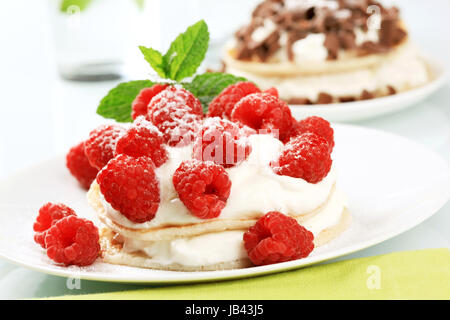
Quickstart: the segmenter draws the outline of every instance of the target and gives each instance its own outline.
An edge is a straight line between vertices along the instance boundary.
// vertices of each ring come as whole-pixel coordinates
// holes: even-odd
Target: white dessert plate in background
[[[5,180],[0,183],[0,257],[29,268],[54,275],[92,280],[135,283],[177,283],[240,278],[278,272],[310,265],[361,250],[391,238],[419,224],[439,210],[450,198],[450,170],[446,161],[427,149],[402,137],[370,129],[347,125],[334,125],[336,145],[333,157],[338,169],[338,185],[348,196],[349,210],[353,217],[352,225],[342,235],[325,246],[315,249],[310,256],[304,259],[266,266],[232,270],[200,272],[181,272],[161,271],[106,264],[98,261],[91,266],[81,268],[73,266],[67,268],[55,265],[47,258],[43,250],[33,242],[32,225],[40,206],[47,201],[62,202],[74,208],[79,215],[94,219],[92,210],[87,205],[86,192],[80,189],[65,167],[65,160],[63,156],[53,158],[29,168]]]
[[[313,115],[319,116],[331,121],[343,122],[348,121],[357,121],[388,114],[399,111],[406,108],[411,107],[420,102],[432,94],[445,84],[446,78],[445,68],[442,64],[431,58],[424,58],[431,76],[431,81],[423,86],[389,96],[366,100],[343,103],[322,104],[310,105],[290,105],[292,113],[298,120]]]

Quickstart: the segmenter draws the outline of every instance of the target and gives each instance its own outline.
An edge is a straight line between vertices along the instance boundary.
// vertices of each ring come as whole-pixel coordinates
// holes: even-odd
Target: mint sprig
[[[133,101],[142,89],[153,86],[155,83],[149,80],[137,80],[133,81],[121,83],[109,91],[107,95],[102,99],[99,106],[98,105],[97,113],[105,118],[109,118],[114,119],[119,122],[132,122],[131,111],[131,105]]]
[[[171,44],[169,49],[163,56],[161,52],[154,49],[141,46],[139,47],[145,59],[158,74],[160,77],[178,81],[182,80],[193,75],[203,60],[208,49],[209,37],[208,27],[204,21],[202,20],[187,28],[185,32],[180,34]]]
[[[144,58],[157,73],[161,78],[168,78],[166,71],[166,66],[164,62],[162,54],[159,51],[152,48],[147,48],[143,46],[139,46],[140,51],[141,51],[144,56]]]
[[[206,73],[198,75],[194,78],[191,82],[183,83],[184,88],[189,91],[193,94],[201,101],[203,108],[204,113],[207,112],[209,103],[228,86],[237,82],[242,81],[246,81],[246,79],[242,77],[238,77],[231,74],[223,73],[217,72],[219,73]]]
[[[203,19],[195,24],[187,28],[186,32],[181,34],[172,42],[168,51],[163,57],[164,64],[167,66],[166,72],[168,78],[176,81],[180,81],[193,75],[204,59],[209,45],[209,33],[207,25]]]
[[[157,50],[141,46],[139,47],[145,59],[162,79],[160,82],[165,82],[164,79],[169,79],[171,83],[178,83],[197,97],[201,102],[205,113],[207,112],[209,103],[224,89],[228,86],[239,81],[247,81],[242,77],[237,77],[233,75],[224,73],[206,73],[197,75],[190,81],[181,81],[186,78],[193,76],[205,57],[209,42],[209,35],[208,28],[205,22],[202,20],[187,28],[185,32],[179,35],[171,44],[168,50],[164,55]],[[153,86],[154,82],[147,80],[139,80],[122,83],[110,91],[102,100],[97,110],[98,114],[106,118],[114,119],[119,122],[131,122],[131,104],[142,88]]]

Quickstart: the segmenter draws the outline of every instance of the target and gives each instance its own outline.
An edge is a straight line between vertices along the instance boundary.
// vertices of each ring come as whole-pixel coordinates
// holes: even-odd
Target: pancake
[[[178,263],[163,264],[155,261],[142,251],[130,252],[123,251],[123,244],[115,239],[116,232],[104,227],[101,231],[100,242],[102,250],[102,257],[103,261],[108,263],[143,268],[173,271],[203,271],[224,270],[251,267],[252,265],[249,259],[245,257],[228,261],[223,261],[219,263],[195,266],[196,265],[185,265]],[[314,240],[315,246],[319,247],[324,245],[336,238],[347,229],[351,221],[351,216],[347,209],[344,209],[338,223],[320,232]]]

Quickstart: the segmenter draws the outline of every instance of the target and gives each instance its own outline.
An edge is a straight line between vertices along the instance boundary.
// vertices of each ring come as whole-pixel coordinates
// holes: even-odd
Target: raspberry
[[[33,226],[33,230],[36,232],[34,238],[35,242],[39,244],[44,248],[46,248],[45,241],[45,237],[48,229],[55,223],[59,220],[67,216],[72,215],[76,215],[75,211],[63,204],[54,204],[49,202],[45,204],[39,209],[39,213]]]
[[[203,117],[202,107],[200,101],[193,95],[189,92],[181,88],[177,88],[172,86],[164,90],[155,96],[151,101],[148,107],[148,119],[162,132],[165,142],[172,146],[183,146],[191,143],[193,138],[193,133],[195,129],[197,121],[200,121]]]
[[[123,127],[116,125],[101,125],[90,133],[89,139],[85,143],[85,152],[88,159],[91,165],[99,170],[103,168],[107,164],[109,160],[113,158],[117,140],[125,133],[125,129]]]
[[[275,97],[279,98],[279,94],[277,89],[274,87],[272,87],[268,89],[263,92],[266,93],[273,95]]]
[[[182,162],[173,175],[173,184],[178,194],[180,199],[193,215],[202,219],[208,219],[218,217],[225,206],[230,193],[231,183],[227,173],[223,167],[212,162],[203,162],[196,160]]]
[[[311,183],[317,183],[326,177],[331,168],[332,160],[330,156],[330,149],[327,141],[322,137],[313,133],[305,133],[291,139],[285,146],[283,153],[279,158],[277,164],[272,164],[273,169],[276,174],[289,176],[297,178],[301,178]]]
[[[302,226],[293,218],[285,215],[279,212],[274,211],[266,214],[257,221],[255,225],[250,228],[243,236],[244,246],[252,263],[256,265],[264,265],[288,261],[307,257],[311,253],[314,248],[314,238],[313,234]]]
[[[55,223],[47,232],[45,239],[47,247],[47,253],[48,257],[57,263],[65,265],[71,265],[86,266],[91,264],[95,261],[99,254],[100,250],[98,229],[91,221],[71,215],[63,218]]]
[[[241,162],[247,158],[251,151],[251,147],[246,138],[250,133],[255,133],[253,130],[247,127],[247,130],[237,124],[227,120],[216,117],[212,118],[209,118],[204,121],[197,132],[194,144],[193,151],[194,158],[198,160],[209,161],[222,165],[226,168],[231,167]]]
[[[135,99],[132,104],[132,117],[134,121],[138,116],[147,115],[147,109],[150,102],[153,97],[162,91],[167,88],[168,84],[156,84],[151,87],[142,89]]]
[[[287,104],[273,95],[266,93],[255,93],[242,98],[235,106],[230,117],[234,121],[238,121],[256,130],[265,130],[269,133],[278,134],[278,138],[283,141],[290,136],[293,127],[295,123],[295,119],[292,117],[291,112]]]
[[[168,153],[164,146],[163,137],[161,133],[153,124],[149,122],[142,115],[136,119],[133,125],[129,128],[123,136],[121,136],[117,142],[115,153],[116,155],[121,154],[126,154],[132,157],[136,157],[147,156],[151,158],[157,168],[167,161],[168,157]]]
[[[244,97],[252,93],[261,92],[259,88],[252,82],[239,82],[229,86],[222,91],[218,96],[213,99],[209,105],[208,110],[208,117],[214,117],[231,118],[231,113],[236,103]]]
[[[77,179],[79,183],[83,188],[87,190],[90,186],[92,182],[95,178],[98,172],[98,169],[94,168],[89,162],[88,158],[85,154],[85,145],[84,141],[83,141],[70,149],[66,156],[66,165],[72,175]]]
[[[158,209],[160,201],[160,196],[159,181],[155,174],[155,166],[153,162],[149,157],[144,157],[134,158],[124,154],[120,154],[109,162],[99,173],[97,177],[97,181],[100,186],[101,191],[105,199],[114,208],[130,220],[137,223],[142,223],[153,219]]]
[[[335,144],[334,141],[334,132],[330,125],[328,121],[320,117],[312,116],[297,122],[296,129],[296,135],[307,133],[314,133],[326,139],[332,151]]]

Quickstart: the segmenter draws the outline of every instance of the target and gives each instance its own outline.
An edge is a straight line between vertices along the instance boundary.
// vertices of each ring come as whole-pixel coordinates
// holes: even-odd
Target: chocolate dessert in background
[[[224,58],[225,71],[249,78],[263,88],[274,86],[278,88],[280,97],[292,104],[322,104],[347,102],[370,99],[394,94],[423,85],[429,80],[427,68],[410,42],[407,30],[401,18],[398,8],[385,6],[382,2],[371,0],[264,0],[252,12],[249,23],[239,28],[227,46]]]

